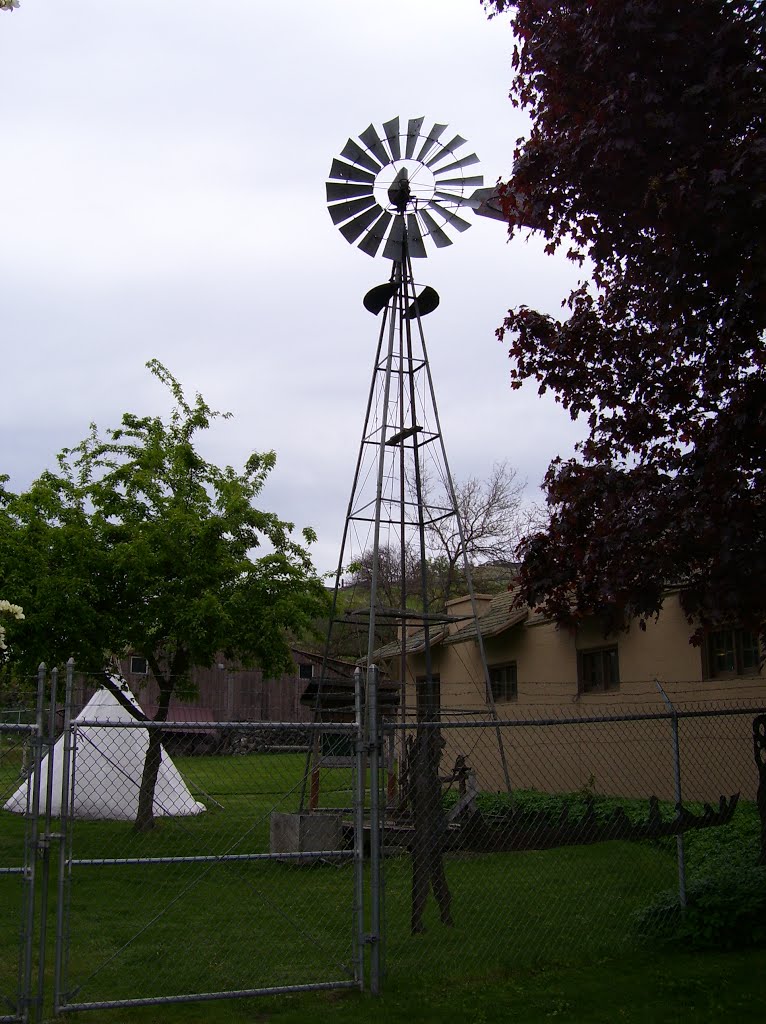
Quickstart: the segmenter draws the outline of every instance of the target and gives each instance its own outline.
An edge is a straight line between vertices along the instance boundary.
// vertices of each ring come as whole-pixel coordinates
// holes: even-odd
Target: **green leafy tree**
[[[313,622],[327,611],[324,587],[314,571],[307,548],[315,538],[312,530],[304,528],[301,543],[292,538],[293,526],[254,504],[276,462],[274,452],[250,455],[241,473],[206,462],[195,448],[195,440],[219,415],[200,396],[188,403],[179,382],[156,360],[147,367],[171,392],[176,403],[168,421],[125,413],[119,426],[101,434],[94,424],[84,442],[61,453],[57,473],[44,473],[24,495],[0,494],[0,577],[3,589],[24,605],[27,618],[8,624],[15,655],[29,672],[40,659],[58,664],[72,655],[80,668],[99,671],[113,654],[132,649],[145,657],[159,692],[155,721],[167,721],[171,695],[188,688],[191,667],[212,665],[220,652],[247,665],[258,664],[267,675],[276,675],[292,666],[289,638],[311,632]],[[152,730],[143,774],[136,826],[143,830],[151,827],[154,789],[160,762],[161,730]],[[262,546],[270,549],[256,558],[253,553]]]

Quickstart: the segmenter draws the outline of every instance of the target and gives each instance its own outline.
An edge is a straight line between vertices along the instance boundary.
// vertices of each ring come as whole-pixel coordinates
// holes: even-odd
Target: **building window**
[[[441,704],[440,673],[431,673],[431,695],[434,707],[440,708]],[[420,699],[427,701],[429,696],[427,689],[427,675],[420,675],[416,677],[417,691]]]
[[[314,667],[312,663],[303,663],[298,666],[299,672],[299,678],[302,679],[309,680],[313,678],[313,669]]]
[[[617,646],[602,648],[578,652],[578,680],[580,693],[604,692],[619,689],[619,675],[618,652]]]
[[[760,647],[757,634],[753,631],[736,627],[728,627],[708,632],[706,640],[706,677],[711,678],[722,678],[758,674],[760,661]]]
[[[141,656],[130,656],[130,673],[136,675],[146,675],[148,672],[148,667],[146,658]]]
[[[518,695],[517,686],[517,666],[515,661],[502,665],[494,665],[488,667],[491,690],[494,702],[507,702],[516,700]]]

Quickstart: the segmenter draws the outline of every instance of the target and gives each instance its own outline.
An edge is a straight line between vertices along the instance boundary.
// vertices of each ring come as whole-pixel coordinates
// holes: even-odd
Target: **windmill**
[[[366,683],[357,672],[357,708],[363,705],[368,716],[379,711],[376,660],[382,656],[380,626],[386,627],[400,665],[399,712],[403,718],[414,708],[418,727],[417,738],[399,750],[399,762],[408,759],[410,778],[425,780],[412,815],[424,830],[419,854],[413,853],[413,931],[419,931],[429,884],[433,886],[445,924],[450,921],[449,898],[439,850],[429,841],[438,829],[434,820],[438,790],[440,693],[431,651],[456,618],[429,604],[428,563],[434,525],[452,516],[463,539],[454,485],[447,461],[422,322],[440,303],[436,289],[416,282],[412,263],[449,244],[470,226],[467,213],[503,218],[493,189],[483,187],[477,156],[460,135],[453,135],[444,124],[428,124],[422,116],[402,122],[397,117],[348,140],[331,165],[326,187],[329,214],[345,239],[369,256],[391,261],[390,277],[366,293],[363,306],[380,320],[373,371],[336,576],[327,651],[335,626],[352,619],[360,624],[367,640],[358,654],[367,668]],[[369,597],[361,606],[341,611],[338,599],[349,564],[368,574]],[[464,553],[464,567],[485,677],[478,682],[490,713],[497,718],[477,616],[468,562]],[[414,683],[414,695],[407,693],[407,655],[416,652],[423,655],[424,673]],[[321,717],[331,685],[326,678],[327,653],[321,675],[313,690],[315,713]],[[497,736],[504,767],[505,757],[498,727]],[[395,799],[395,787],[388,787],[389,804]],[[397,594],[389,587],[392,577],[397,583]],[[371,812],[371,830],[377,815]]]
[[[372,124],[356,138],[351,138],[332,162],[326,187],[329,214],[343,236],[367,255],[392,261],[389,280],[371,289],[364,298],[364,307],[381,319],[372,378],[336,578],[336,593],[345,567],[358,555],[367,554],[370,596],[367,608],[358,610],[355,618],[367,621],[366,663],[371,666],[378,645],[376,630],[381,618],[400,627],[403,634],[417,625],[426,665],[426,681],[416,691],[418,718],[438,718],[438,696],[430,664],[430,648],[435,637],[442,634],[451,617],[429,608],[425,576],[429,547],[429,530],[438,520],[453,516],[461,529],[454,489],[442,436],[422,321],[439,303],[439,294],[430,286],[417,286],[411,262],[452,244],[454,237],[471,227],[466,212],[503,219],[494,189],[483,187],[478,156],[467,147],[467,140],[448,131],[447,124],[428,124],[422,116],[402,123],[397,116],[378,129]],[[380,600],[381,567],[397,556],[402,590],[395,605]],[[419,593],[413,602],[405,584],[413,569]],[[495,713],[489,679],[485,679],[486,701]],[[470,574],[466,567],[474,617],[475,613]],[[434,501],[431,485],[436,482],[440,497]],[[408,651],[402,643],[402,660]]]

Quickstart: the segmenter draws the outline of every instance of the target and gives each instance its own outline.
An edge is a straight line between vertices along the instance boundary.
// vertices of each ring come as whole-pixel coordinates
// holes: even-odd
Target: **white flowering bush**
[[[6,615],[20,621],[25,618],[22,607],[11,603],[6,600],[0,600],[0,658],[7,649],[7,645],[5,641],[6,631],[2,624],[2,617]]]
[[[0,0],[0,10],[6,10],[11,11],[19,7],[19,0]]]

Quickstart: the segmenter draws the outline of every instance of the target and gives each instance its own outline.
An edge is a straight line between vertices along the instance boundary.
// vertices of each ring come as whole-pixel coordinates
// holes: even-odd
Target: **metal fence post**
[[[370,664],[367,673],[367,685],[366,716],[368,728],[368,737],[370,773],[370,933],[368,939],[371,945],[370,960],[370,991],[376,996],[380,991],[381,890],[381,848],[379,773],[380,773],[380,747],[378,721],[378,667]]]
[[[69,827],[69,815],[71,802],[70,785],[70,764],[72,756],[71,728],[74,670],[74,659],[70,658],[67,663],[63,724],[63,736],[61,796],[61,809],[57,887],[56,929],[55,938],[53,1001],[53,1013],[56,1017],[59,1013],[61,999],[65,912],[65,884],[67,880],[67,866]]]
[[[41,873],[41,889],[39,919],[37,992],[35,1002],[37,1020],[42,1022],[45,990],[45,969],[47,936],[48,892],[50,880],[50,852],[53,785],[56,701],[58,678],[58,669],[54,667],[51,672],[50,698],[47,731],[44,744],[46,748],[47,764],[46,778],[44,828],[42,836],[38,836],[37,849],[42,864]]]
[[[655,678],[655,683],[666,706],[671,713],[671,723],[674,763],[674,784],[677,815],[681,819],[682,803],[681,773],[680,764],[680,749],[678,723],[678,715],[670,699],[665,692],[659,680]],[[682,908],[686,908],[686,879],[684,837],[683,832],[679,831],[676,837],[678,869],[679,902]]]
[[[355,742],[353,807],[354,829],[354,887],[356,979],[362,989],[364,984],[365,938],[364,893],[364,801],[365,779],[365,738],[363,714],[363,689],[361,669],[357,667],[354,672],[355,694]]]
[[[41,765],[43,753],[43,728],[46,667],[44,663],[39,663],[37,679],[38,683],[34,739],[32,746],[32,761],[28,778],[32,783],[31,788],[27,784],[27,810],[30,820],[25,858],[25,879],[26,883],[25,906],[25,923],[23,965],[21,989],[19,995],[19,1004],[22,1022],[28,1022],[32,996],[33,945],[34,934],[36,864],[39,824],[39,810]]]

